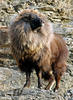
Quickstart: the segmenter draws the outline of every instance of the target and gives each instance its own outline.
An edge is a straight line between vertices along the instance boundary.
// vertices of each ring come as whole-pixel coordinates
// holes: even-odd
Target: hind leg
[[[64,62],[62,61],[61,61],[56,64],[55,65],[54,67],[53,65],[53,70],[55,78],[56,84],[54,91],[58,90],[59,86],[60,88],[60,83],[62,75],[63,75],[66,70],[66,66]]]
[[[55,85],[54,91],[57,91],[60,86],[61,76],[59,73],[56,75],[55,75],[56,87]]]
[[[48,82],[49,82],[45,89],[47,90],[51,90],[52,86],[54,85],[55,81],[53,73],[49,73],[48,76],[49,74],[49,78]],[[52,71],[51,70],[51,72],[52,72]]]

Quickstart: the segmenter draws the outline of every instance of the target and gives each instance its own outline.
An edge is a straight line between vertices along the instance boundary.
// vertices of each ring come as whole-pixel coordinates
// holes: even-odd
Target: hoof
[[[58,92],[58,88],[54,88],[54,92]]]
[[[41,89],[42,89],[42,85],[39,85],[38,88]]]

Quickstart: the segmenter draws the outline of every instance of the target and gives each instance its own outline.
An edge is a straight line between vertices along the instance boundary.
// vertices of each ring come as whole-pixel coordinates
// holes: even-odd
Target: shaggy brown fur
[[[53,33],[52,27],[51,23],[49,23],[46,17],[42,14],[37,11],[33,10],[24,10],[23,12],[19,14],[19,16],[15,19],[10,27],[11,46],[11,47],[13,55],[15,58],[19,67],[21,70],[22,71],[26,73],[26,82],[24,86],[24,87],[27,86],[29,87],[30,85],[30,78],[31,72],[32,72],[34,68],[38,77],[38,86],[40,89],[41,85],[41,78],[47,79],[49,82],[49,83],[46,88],[47,89],[49,89],[51,86],[54,80],[56,81],[56,85],[55,90],[59,88],[59,84],[61,79],[61,77],[66,69],[66,64],[68,53],[68,52],[65,41],[63,40],[61,36],[58,35]]]
[[[4,26],[1,26],[0,29],[0,45],[4,45],[8,40],[8,27]]]

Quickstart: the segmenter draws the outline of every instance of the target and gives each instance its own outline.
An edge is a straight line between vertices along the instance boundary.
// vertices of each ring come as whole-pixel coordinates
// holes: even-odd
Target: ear
[[[53,34],[54,33],[53,28],[53,24],[50,22],[48,22],[49,33]]]

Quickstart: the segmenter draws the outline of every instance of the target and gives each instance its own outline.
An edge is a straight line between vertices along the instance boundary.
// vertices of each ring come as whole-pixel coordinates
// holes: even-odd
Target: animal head
[[[52,25],[48,20],[44,14],[42,14],[39,12],[35,10],[27,9],[26,9],[20,13],[15,19],[12,24],[14,27],[18,26],[19,27],[18,31],[20,28],[20,26],[21,28],[23,24],[25,34],[26,33],[30,33],[32,31],[36,31],[37,34],[38,32],[42,35],[45,35],[46,36],[52,33],[53,33],[53,29]]]

